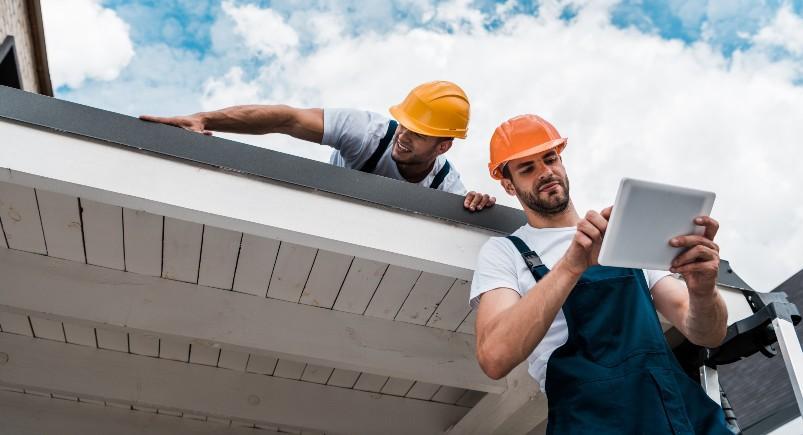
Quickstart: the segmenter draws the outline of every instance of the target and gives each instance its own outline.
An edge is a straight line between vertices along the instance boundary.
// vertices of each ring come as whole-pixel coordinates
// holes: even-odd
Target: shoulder
[[[389,118],[374,112],[365,110],[346,108],[323,108],[324,113],[325,129],[328,123],[330,127],[340,126],[348,128],[353,127],[364,127],[373,124],[381,124],[388,125]]]
[[[505,237],[492,237],[485,242],[479,252],[479,259],[478,269],[482,263],[509,263],[511,258],[514,258],[518,256],[518,252],[510,240]]]

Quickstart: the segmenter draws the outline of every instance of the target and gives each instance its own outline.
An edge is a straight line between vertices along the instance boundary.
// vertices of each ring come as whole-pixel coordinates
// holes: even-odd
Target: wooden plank
[[[218,424],[208,424],[207,422],[161,415],[149,411],[150,408],[134,408],[143,412],[132,412],[128,410],[111,407],[97,406],[83,401],[66,401],[13,393],[2,393],[0,397],[0,412],[3,416],[3,431],[10,434],[23,435],[48,434],[97,434],[138,435],[142,434],[159,435],[185,434],[190,435],[221,435],[221,429],[226,429],[225,433],[235,435],[253,435],[253,429],[241,428],[226,428]],[[264,431],[259,434],[271,435],[277,432]]]
[[[118,330],[112,330],[96,328],[96,333],[98,348],[105,349],[121,352],[129,352],[128,341],[128,337],[126,333]]]
[[[134,210],[124,207],[123,212],[125,254],[126,270],[133,272],[151,276],[161,276],[162,264],[162,255],[163,217],[140,210]]]
[[[299,302],[304,304],[328,308],[332,307],[348,272],[354,257],[339,254],[328,251],[320,250],[317,255],[305,287],[302,292]]]
[[[245,371],[249,356],[249,354],[245,352],[241,352],[222,348],[218,362],[218,367],[241,371]]]
[[[160,341],[159,357],[161,358],[179,361],[188,362],[189,358],[189,343],[175,340],[162,338]]]
[[[153,357],[158,357],[159,355],[160,342],[158,337],[153,335],[136,333],[129,333],[129,344],[130,352],[134,354],[143,355]]]
[[[460,325],[457,330],[457,332],[474,335],[475,333],[476,310],[472,310],[469,314]]]
[[[198,283],[207,286],[230,290],[233,285],[234,276],[241,240],[243,236],[241,233],[209,226],[205,226],[203,237],[203,244],[201,252],[201,259]]]
[[[466,318],[471,310],[468,300],[471,282],[463,280],[456,280],[432,316],[427,323],[428,326],[444,329],[452,331],[456,330]]]
[[[275,376],[290,379],[300,379],[303,373],[306,364],[301,362],[287,360],[283,359],[279,359],[273,374]]]
[[[220,354],[220,347],[214,347],[200,343],[191,343],[190,350],[190,355],[189,362],[192,363],[201,364],[211,366],[217,366],[218,361]]]
[[[0,328],[3,332],[24,335],[29,336],[33,336],[30,322],[28,316],[23,314],[0,311]]]
[[[3,228],[2,222],[2,218],[0,215],[0,248],[8,248],[8,245],[6,239],[5,232]]]
[[[425,325],[454,282],[454,278],[428,273],[422,273],[400,310],[395,319],[400,321],[422,325]]]
[[[282,243],[280,247],[278,255],[267,293],[268,297],[297,303],[309,275],[317,250],[314,248],[286,243]]]
[[[471,390],[466,390],[464,394],[460,397],[456,403],[457,405],[472,408],[487,394],[479,391]]]
[[[97,347],[95,328],[84,325],[75,323],[65,322],[63,323],[66,341],[69,343],[93,347]]]
[[[165,217],[164,224],[163,258],[162,277],[174,280],[196,283],[198,278],[199,264],[204,229],[203,225],[191,222]]]
[[[278,252],[280,243],[276,240],[256,236],[244,233],[241,245],[235,276],[233,290],[258,296],[265,297]]]
[[[326,384],[329,379],[333,373],[334,369],[329,367],[325,367],[318,365],[311,364],[307,364],[301,377],[301,380],[311,382],[322,384]]]
[[[387,380],[380,393],[403,397],[409,392],[415,381],[411,380],[391,377]]]
[[[367,373],[361,373],[356,383],[353,388],[357,390],[375,392],[380,392],[382,388],[388,380],[389,378],[385,376]]]
[[[121,207],[84,199],[81,199],[82,219],[87,263],[119,270],[124,270],[125,266],[124,255],[124,243]]]
[[[276,358],[260,355],[252,355],[249,356],[246,369],[247,372],[269,375],[273,375],[278,361]]]
[[[406,397],[424,400],[431,400],[434,395],[440,387],[439,385],[430,383],[423,382],[417,381],[413,386],[408,393]]]
[[[498,434],[527,435],[547,418],[547,403],[546,396],[541,392],[537,383],[531,378],[527,372],[528,363],[526,361],[514,369],[506,378],[508,389],[502,394],[487,394],[453,427],[447,433],[452,435],[459,434]]]
[[[474,353],[474,337],[444,330],[280,301],[270,298],[253,298],[206,287],[82,264],[14,250],[0,250],[0,276],[4,276],[4,291],[0,293],[0,310],[33,313],[45,313],[50,318],[109,329],[118,328],[130,332],[148,333],[185,342],[199,341],[254,354],[263,354],[321,365],[492,392],[504,392],[504,385],[485,376],[477,364]]]
[[[445,386],[441,386],[431,400],[438,402],[451,404],[455,404],[463,395],[467,390],[459,388]]]
[[[48,255],[69,260],[85,263],[86,261],[84,250],[82,227],[78,201],[77,197],[39,190],[37,196],[44,235],[48,251]]]
[[[4,233],[9,247],[15,249],[42,254],[47,254],[35,191],[31,188],[8,183],[0,182],[0,220],[2,220]]]
[[[388,266],[388,264],[362,258],[355,258],[348,273],[333,307],[335,310],[348,312],[358,314],[364,313]]]
[[[401,307],[422,272],[393,265],[389,266],[372,299],[365,312],[366,315],[388,319],[394,319]]]
[[[30,316],[30,319],[34,337],[58,341],[64,342],[66,341],[64,331],[61,322],[48,319]]]
[[[334,370],[327,383],[329,385],[346,388],[353,388],[358,379],[360,375],[360,372],[349,370],[338,369],[334,369]]]

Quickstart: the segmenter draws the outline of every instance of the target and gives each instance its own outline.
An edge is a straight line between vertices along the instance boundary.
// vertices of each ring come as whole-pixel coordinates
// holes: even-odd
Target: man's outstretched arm
[[[323,110],[319,108],[299,109],[284,105],[241,105],[208,112],[201,112],[186,116],[162,117],[147,115],[139,116],[142,120],[167,124],[208,135],[215,131],[245,134],[257,134],[280,133],[320,144],[323,139],[323,129],[324,125]]]

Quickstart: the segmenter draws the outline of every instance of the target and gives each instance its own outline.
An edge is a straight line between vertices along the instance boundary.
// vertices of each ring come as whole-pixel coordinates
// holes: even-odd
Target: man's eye
[[[551,157],[544,160],[546,164],[552,164],[556,162],[557,160],[557,158],[553,157]]]
[[[532,167],[526,167],[519,171],[520,173],[525,174],[523,173],[528,173],[532,171]]]

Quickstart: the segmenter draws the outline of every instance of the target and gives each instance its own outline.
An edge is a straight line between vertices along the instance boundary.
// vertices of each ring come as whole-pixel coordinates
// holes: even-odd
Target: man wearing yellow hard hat
[[[464,207],[473,211],[492,206],[495,202],[495,197],[475,192],[467,192],[456,169],[443,155],[451,148],[454,138],[464,139],[467,133],[470,111],[468,98],[460,87],[448,81],[436,81],[422,84],[414,88],[403,102],[388,109],[395,120],[369,111],[349,109],[300,109],[282,105],[258,105],[236,106],[215,111],[175,117],[140,116],[143,120],[168,124],[209,135],[214,131],[250,134],[282,133],[301,139],[334,147],[330,160],[332,164],[414,183],[419,185],[465,196]]]
[[[489,168],[492,178],[499,180],[507,193],[518,198],[528,222],[508,237],[492,237],[481,249],[472,283],[470,302],[477,309],[475,353],[485,374],[498,380],[527,359],[529,372],[546,394],[549,403],[547,434],[729,434],[722,409],[683,371],[664,338],[656,309],[694,344],[716,348],[726,334],[727,309],[715,286],[719,264],[718,246],[713,242],[719,224],[709,217],[696,217],[696,223],[705,228],[703,235],[680,236],[671,241],[672,246],[688,248],[674,260],[672,271],[683,275],[685,283],[659,271],[600,266],[597,259],[611,208],[579,217],[569,196],[569,181],[560,155],[568,143],[552,124],[535,115],[521,115],[499,125],[491,140]]]

